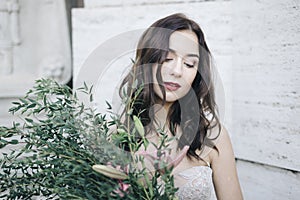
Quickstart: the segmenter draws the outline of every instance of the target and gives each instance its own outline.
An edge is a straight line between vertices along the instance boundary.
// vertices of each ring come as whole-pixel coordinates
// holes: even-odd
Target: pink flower
[[[127,184],[122,181],[123,180],[118,180],[119,186],[120,187],[116,190],[114,191],[118,194],[119,194],[120,197],[123,197],[124,196],[124,192],[127,192],[130,186],[130,184]]]

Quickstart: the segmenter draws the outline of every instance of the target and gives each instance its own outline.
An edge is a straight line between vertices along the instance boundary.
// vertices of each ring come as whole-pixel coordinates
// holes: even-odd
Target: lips
[[[164,82],[164,85],[166,89],[170,91],[175,91],[177,90],[182,86],[177,83],[171,82]]]

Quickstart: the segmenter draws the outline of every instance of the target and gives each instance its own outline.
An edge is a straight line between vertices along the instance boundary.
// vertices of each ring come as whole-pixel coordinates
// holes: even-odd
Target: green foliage
[[[121,146],[127,142],[133,151],[143,145],[148,145],[142,129],[138,127],[138,131],[144,138],[140,141],[135,141],[128,128],[122,124],[117,116],[112,116],[112,120],[108,120],[105,115],[99,114],[79,101],[77,97],[77,92],[82,92],[89,96],[92,102],[92,89],[85,84],[74,93],[68,86],[59,84],[51,80],[42,79],[36,81],[35,86],[26,95],[17,102],[13,102],[14,107],[10,108],[11,113],[19,116],[22,123],[13,122],[12,127],[0,127],[0,149],[13,149],[8,153],[2,153],[0,160],[0,198],[13,199],[31,199],[37,196],[42,196],[48,199],[168,199],[173,198],[176,191],[170,169],[166,169],[163,175],[156,170],[151,178],[145,184],[141,184],[141,177],[145,177],[147,170],[137,168],[135,163],[144,161],[135,158],[132,153],[130,158],[123,156],[124,152],[114,145]],[[96,164],[106,164],[111,161],[113,165],[129,166],[128,177],[123,183],[130,184],[129,190],[121,195],[116,192],[119,187],[119,182],[94,171],[91,167]],[[111,126],[119,127],[114,135],[109,135]],[[135,126],[140,126],[140,121],[135,117]],[[163,180],[163,185],[159,183],[159,179]]]

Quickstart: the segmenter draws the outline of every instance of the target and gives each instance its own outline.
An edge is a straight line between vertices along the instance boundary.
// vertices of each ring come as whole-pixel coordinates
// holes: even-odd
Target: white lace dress
[[[191,168],[190,168],[173,175],[175,179],[175,185],[180,188],[179,189],[176,194],[180,200],[214,200],[218,199],[216,197],[212,179],[212,169],[208,166],[196,166]]]

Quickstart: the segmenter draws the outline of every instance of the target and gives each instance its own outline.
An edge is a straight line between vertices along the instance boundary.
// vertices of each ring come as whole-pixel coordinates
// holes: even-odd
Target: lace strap
[[[209,162],[204,159],[200,157],[200,159],[206,163],[209,168],[211,168],[211,166]]]

